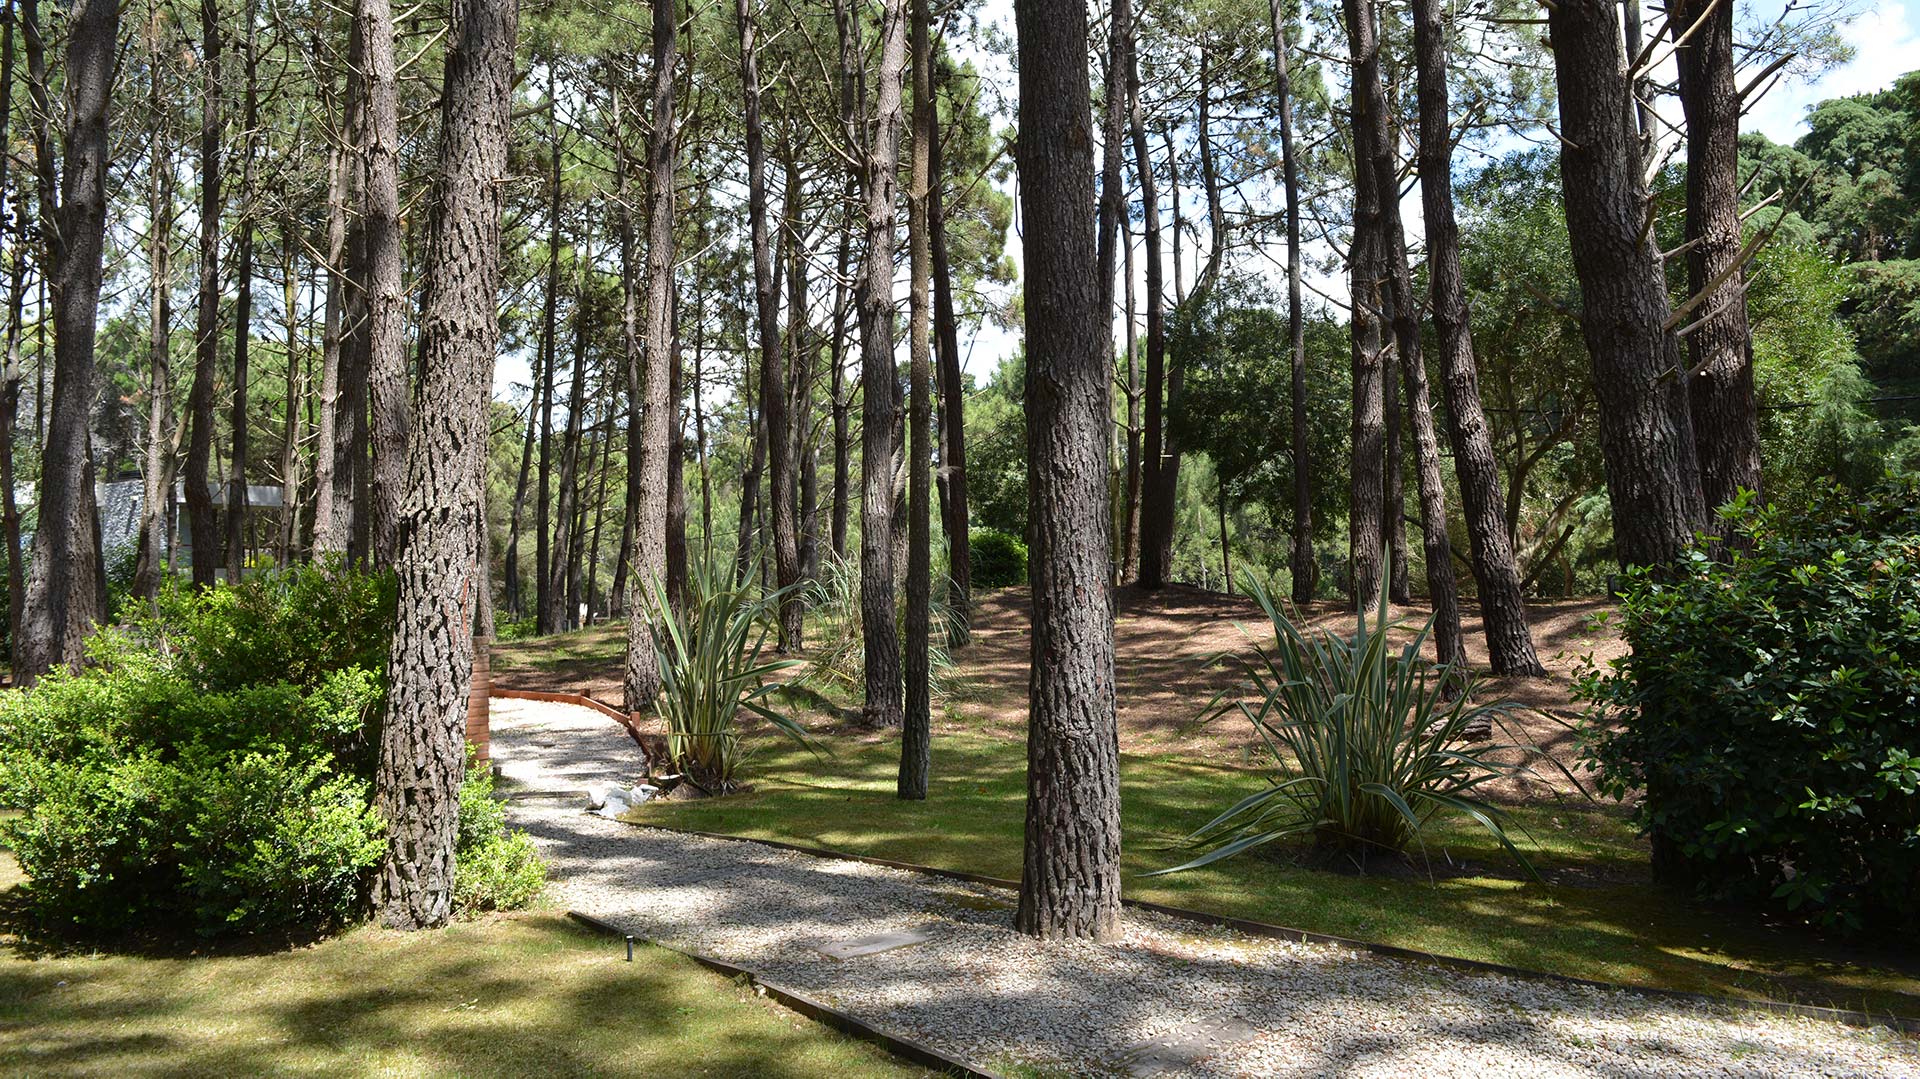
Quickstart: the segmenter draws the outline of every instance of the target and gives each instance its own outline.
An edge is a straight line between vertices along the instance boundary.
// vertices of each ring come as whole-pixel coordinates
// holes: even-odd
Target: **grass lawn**
[[[435,933],[404,934],[365,927],[321,944],[256,954],[201,957],[130,955],[40,956],[10,940],[0,942],[0,1075],[281,1073],[486,1076],[632,1074],[646,1075],[887,1077],[919,1074],[874,1047],[842,1037],[666,950],[641,947],[630,965],[619,943],[579,927],[556,912],[539,912],[461,923]],[[11,858],[0,850],[0,890],[19,880]]]
[[[1492,840],[1463,824],[1442,824],[1430,841],[1436,879],[1352,874],[1298,866],[1285,858],[1250,854],[1170,877],[1143,878],[1139,874],[1186,860],[1173,841],[1258,785],[1256,774],[1166,757],[1122,754],[1125,892],[1131,897],[1433,952],[1594,979],[1730,995],[1787,999],[1920,1016],[1920,971],[1912,948],[1861,955],[1798,931],[1769,930],[1746,916],[1698,909],[1650,885],[1644,847],[1619,817],[1575,805],[1518,807],[1513,816],[1535,842],[1522,842],[1553,886],[1526,885]],[[924,804],[897,801],[898,740],[875,736],[827,735],[833,755],[822,760],[771,735],[751,740],[750,792],[711,801],[654,803],[633,811],[634,821],[778,840],[1007,878],[1020,876],[1026,750],[1022,741],[974,733],[951,721],[936,724],[930,797]]]

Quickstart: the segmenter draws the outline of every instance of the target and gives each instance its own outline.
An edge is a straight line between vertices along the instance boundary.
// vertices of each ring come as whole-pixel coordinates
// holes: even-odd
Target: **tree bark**
[[[936,117],[930,142],[932,188],[929,193],[928,222],[931,249],[940,408],[940,474],[945,493],[943,526],[948,543],[948,603],[964,635],[971,626],[970,504],[964,421],[965,393],[945,224],[943,135]]]
[[[540,342],[545,377],[536,385],[540,398],[540,434],[538,478],[535,513],[536,553],[535,582],[536,634],[545,635],[564,627],[559,598],[553,587],[552,415],[553,388],[557,372],[557,310],[560,288],[560,223],[562,208],[562,152],[557,119],[557,77],[550,66],[547,100],[548,146],[550,154],[548,236]]]
[[[376,782],[376,802],[388,824],[388,850],[373,892],[379,921],[390,928],[417,929],[445,924],[451,909],[459,789],[464,773],[464,719],[473,663],[473,627],[481,574],[475,558],[484,503],[474,459],[488,437],[487,409],[498,334],[500,217],[508,169],[517,0],[453,0],[441,113],[440,175],[425,260],[425,294],[421,318],[423,373],[415,412],[420,422],[409,445],[401,546],[396,629],[389,658],[389,687]]]
[[[69,10],[65,78],[64,167],[61,172],[55,231],[46,239],[55,331],[53,397],[43,454],[33,558],[27,581],[21,622],[17,624],[15,680],[26,685],[58,666],[76,670],[83,657],[83,643],[95,620],[104,616],[99,579],[100,551],[91,480],[90,419],[94,393],[95,326],[103,271],[109,108],[119,22],[119,6],[99,0],[76,0]],[[28,36],[38,39],[37,18],[29,18]]]
[[[253,209],[256,144],[254,134],[258,125],[257,61],[254,36],[255,6],[249,2],[244,13],[243,59],[242,156],[239,190],[240,220],[236,242],[233,383],[229,424],[232,441],[226,508],[226,579],[238,582],[245,573],[249,498],[247,484],[249,424],[248,408],[256,221]]]
[[[1600,407],[1600,431],[1619,558],[1624,564],[1660,566],[1676,560],[1708,520],[1678,341],[1665,326],[1671,314],[1660,259],[1648,221],[1651,210],[1634,131],[1627,66],[1615,6],[1606,0],[1561,0],[1548,10],[1561,120],[1563,198],[1583,307],[1581,321]]]
[[[906,587],[905,711],[897,794],[902,799],[925,800],[930,766],[930,635],[931,309],[931,243],[928,216],[932,169],[931,148],[936,120],[932,96],[930,22],[927,0],[912,0],[911,37],[913,100],[913,133],[909,192],[909,306],[908,537]]]
[[[9,266],[4,351],[0,356],[0,532],[7,564],[8,626],[12,628],[8,657],[9,667],[16,670],[26,588],[19,507],[15,496],[15,469],[13,445],[18,419],[19,398],[24,375],[21,365],[20,340],[22,332],[26,258],[15,257]],[[16,18],[13,0],[7,0],[0,24],[0,101],[12,102],[15,64],[14,33]],[[24,255],[29,244],[25,197],[18,187],[14,187],[11,210],[15,250]],[[12,108],[0,109],[0,146],[7,146]],[[6,180],[9,159],[0,153],[0,201],[5,199],[9,190]]]
[[[363,38],[366,117],[362,154],[365,177],[364,221],[365,286],[368,306],[366,334],[371,412],[371,522],[373,562],[389,566],[398,553],[397,521],[406,477],[409,381],[406,358],[405,295],[402,282],[402,235],[398,169],[400,143],[398,89],[391,0],[358,0],[357,31]]]
[[[1702,490],[1709,512],[1732,501],[1741,490],[1761,492],[1761,462],[1744,272],[1737,140],[1742,101],[1735,84],[1732,0],[1679,0],[1667,24],[1678,39],[1704,16],[1705,20],[1676,51],[1679,95],[1687,126],[1686,229],[1689,293],[1712,293],[1699,302],[1700,321],[1687,338],[1690,371],[1689,402],[1699,458]]]
[[[1137,584],[1144,589],[1156,589],[1165,585],[1170,567],[1165,563],[1171,546],[1158,543],[1151,506],[1157,486],[1163,450],[1165,382],[1164,290],[1161,233],[1156,182],[1146,133],[1136,56],[1126,72],[1131,139],[1143,213],[1146,343],[1143,459]]]
[[[858,301],[862,344],[862,465],[861,602],[865,668],[864,722],[871,727],[901,727],[903,720],[901,654],[895,615],[892,531],[896,373],[894,359],[892,283],[896,220],[895,198],[906,46],[905,0],[884,0],[874,128],[867,149],[863,182],[866,242]]]
[[[847,557],[847,539],[851,499],[851,408],[853,388],[847,385],[846,375],[848,334],[848,289],[846,284],[851,260],[850,243],[852,230],[850,226],[843,228],[836,262],[837,274],[834,290],[832,337],[829,345],[831,413],[833,445],[833,492],[830,510],[829,545],[836,564],[844,564]]]
[[[185,497],[192,540],[192,579],[198,587],[212,587],[221,562],[220,540],[211,485],[211,462],[215,420],[215,386],[219,369],[220,221],[222,206],[222,33],[219,23],[218,0],[200,0],[203,79],[200,138],[199,283],[194,381],[188,400],[189,445],[185,465]]]
[[[674,234],[674,181],[676,149],[674,78],[677,51],[678,3],[655,3],[652,15],[651,125],[648,142],[646,341],[643,370],[630,372],[629,392],[643,404],[639,459],[628,464],[640,469],[641,502],[636,516],[633,579],[629,586],[624,707],[631,713],[652,705],[661,679],[652,645],[647,596],[654,587],[664,587],[666,568],[667,477],[671,420],[669,341],[673,332],[675,239]]]
[[[668,453],[665,540],[666,588],[669,600],[681,610],[686,610],[691,599],[691,589],[684,476],[684,432],[680,412],[682,393],[682,342],[676,302],[672,339],[669,347],[670,365],[668,398],[672,412],[672,420]]]
[[[757,27],[748,0],[735,0],[735,20],[740,39],[739,63],[744,110],[749,212],[760,365],[762,426],[769,470],[769,518],[776,584],[781,590],[778,618],[778,650],[784,653],[801,648],[803,606],[798,587],[800,576],[791,429],[788,414],[790,393],[780,339],[779,300],[769,234],[760,81],[756,43]],[[804,296],[789,298],[790,320],[804,309]]]
[[[160,76],[166,29],[156,4],[151,12],[148,39],[150,124],[148,274],[149,278],[148,399],[141,518],[132,595],[152,601],[158,595],[164,571],[169,505],[172,495],[174,405],[171,372],[171,336],[172,248],[174,228],[174,175],[167,126],[168,113]],[[19,263],[16,259],[10,309],[8,349],[9,377],[0,393],[16,392],[13,347],[17,339]],[[10,11],[4,43],[0,43],[8,72],[0,80],[0,94],[10,99],[12,56]],[[8,445],[1,451],[11,456],[12,402],[6,402],[7,419],[0,437]],[[11,499],[11,463],[0,481]],[[5,138],[4,120],[0,120],[0,144]],[[17,555],[17,539],[8,550]]]
[[[1300,225],[1298,165],[1294,142],[1291,74],[1286,48],[1284,15],[1281,0],[1268,0],[1282,156],[1282,174],[1286,216],[1288,315],[1291,405],[1292,508],[1290,566],[1292,600],[1297,606],[1311,602],[1315,591],[1316,571],[1312,547],[1312,484],[1309,451]]]
[[[580,450],[584,435],[586,399],[585,364],[591,322],[588,271],[591,260],[582,252],[575,290],[573,363],[568,396],[566,426],[563,434],[548,587],[549,599],[557,610],[553,628],[562,631],[578,626],[578,584],[579,562],[576,551],[579,538],[576,519],[580,508]]]
[[[1030,568],[1033,596],[1027,794],[1022,882],[1015,919],[1018,930],[1043,939],[1108,937],[1117,931],[1120,906],[1120,813],[1112,615],[1108,552],[1106,451],[1110,409],[1110,328],[1101,325],[1095,276],[1094,199],[1084,0],[1017,0],[1015,10],[1020,62],[1017,158],[1025,232],[1028,371],[1026,394],[1033,552]]]
[[[1440,356],[1449,437],[1465,515],[1491,669],[1496,676],[1542,676],[1545,672],[1531,638],[1517,557],[1503,520],[1499,470],[1480,396],[1452,192],[1450,110],[1448,100],[1445,29],[1438,0],[1413,0],[1419,108],[1419,166],[1433,320]]]
[[[1376,607],[1384,584],[1386,467],[1381,317],[1385,257],[1377,173],[1363,159],[1355,161],[1353,231],[1349,259],[1352,391],[1353,399],[1351,427],[1352,457],[1349,526],[1349,561],[1353,604],[1362,611]],[[1344,0],[1353,86],[1378,85],[1378,57],[1371,19],[1363,17],[1363,0]],[[1350,93],[1350,120],[1357,143],[1372,126],[1372,96],[1363,91]]]
[[[327,286],[323,322],[321,370],[315,438],[315,502],[312,554],[316,562],[345,554],[348,492],[336,468],[338,420],[346,296],[349,285],[342,271],[345,254],[351,162],[346,146],[334,145],[330,148],[326,261]],[[347,99],[358,97],[358,79],[350,73],[345,78]],[[356,110],[350,102],[343,111],[349,119]]]

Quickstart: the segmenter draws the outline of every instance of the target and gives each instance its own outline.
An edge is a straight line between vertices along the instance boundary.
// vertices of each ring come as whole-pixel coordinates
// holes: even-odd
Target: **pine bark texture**
[[[365,178],[364,205],[364,242],[367,307],[366,342],[371,413],[371,525],[374,563],[385,566],[397,556],[399,517],[407,471],[409,381],[406,356],[405,293],[402,280],[403,244],[399,182],[400,120],[391,0],[359,0],[358,31],[363,37],[366,119],[361,154]]]
[[[1109,430],[1110,330],[1097,306],[1091,116],[1086,67],[1086,12],[1083,0],[1018,0],[1015,9],[1019,48],[1019,139],[1016,150],[1025,233],[1028,372],[1026,392],[1032,546],[1030,569],[1033,601],[1027,810],[1017,929],[1036,937],[1100,939],[1116,932],[1120,907],[1120,815],[1112,605],[1109,585],[1106,454]]]
[[[1439,0],[1413,0],[1419,110],[1419,170],[1427,248],[1432,320],[1440,353],[1441,384],[1448,415],[1448,434],[1461,495],[1491,668],[1496,676],[1539,676],[1545,673],[1531,638],[1517,557],[1503,518],[1498,462],[1480,395],[1452,192],[1450,112],[1448,98],[1445,31]]]
[[[1677,0],[1668,23],[1675,35],[1683,35],[1704,16],[1705,21],[1676,51],[1679,95],[1687,126],[1686,213],[1687,266],[1690,295],[1711,294],[1696,307],[1701,321],[1687,337],[1691,381],[1688,390],[1706,507],[1711,511],[1733,500],[1741,490],[1761,491],[1761,462],[1743,256],[1738,147],[1739,121],[1743,103],[1735,82],[1732,0]]]
[[[892,546],[895,403],[896,381],[894,354],[892,283],[896,225],[897,166],[902,116],[902,78],[906,61],[905,0],[884,0],[875,95],[876,110],[862,181],[866,240],[858,300],[862,353],[862,401],[861,466],[862,473],[860,598],[865,670],[864,723],[874,727],[900,727],[904,712],[901,649],[895,618],[895,567]]]
[[[57,667],[76,669],[83,658],[83,641],[103,612],[99,581],[100,553],[91,479],[90,420],[95,390],[94,349],[103,265],[107,173],[110,165],[109,106],[120,17],[118,4],[101,0],[76,0],[69,9],[65,77],[64,167],[61,171],[56,236],[47,238],[54,323],[54,387],[43,455],[36,530],[21,622],[17,626],[15,678],[25,685]]]
[[[908,539],[906,583],[905,711],[897,793],[903,799],[926,799],[930,763],[930,639],[931,353],[931,239],[929,233],[929,189],[932,183],[931,148],[935,124],[931,74],[930,21],[926,0],[912,0],[911,35],[913,99],[913,134],[909,195],[909,366]]]
[[[964,420],[965,386],[962,370],[945,222],[943,136],[938,122],[933,125],[930,168],[932,179],[928,211],[934,295],[934,321],[937,345],[940,440],[940,474],[945,493],[943,522],[948,546],[948,604],[964,633],[971,622],[970,501]]]
[[[1708,520],[1678,341],[1665,327],[1671,313],[1661,263],[1649,223],[1650,206],[1635,132],[1629,78],[1616,6],[1606,0],[1560,0],[1548,11],[1561,119],[1563,200],[1582,301],[1581,325],[1590,358],[1599,406],[1601,439],[1619,558],[1624,564],[1659,566],[1677,559]]]
[[[388,824],[389,848],[375,886],[375,905],[381,924],[404,930],[444,925],[451,912],[458,797],[465,764],[464,726],[473,662],[473,624],[485,575],[476,557],[484,505],[475,458],[488,436],[487,410],[498,338],[501,208],[506,185],[517,16],[517,0],[453,0],[441,114],[440,175],[425,259],[426,287],[421,317],[423,372],[415,404],[419,422],[408,447],[406,495],[400,527],[397,622],[389,660],[389,687],[376,782],[376,802]]]
[[[1291,71],[1288,60],[1282,0],[1268,0],[1282,156],[1282,175],[1286,219],[1289,363],[1291,399],[1290,420],[1293,485],[1290,566],[1292,600],[1299,606],[1310,602],[1314,595],[1316,572],[1312,546],[1312,483],[1309,454],[1300,225],[1298,165],[1294,143]]]
[[[764,141],[757,48],[757,28],[749,0],[735,0],[735,20],[741,43],[739,61],[744,103],[749,212],[756,314],[760,356],[761,404],[768,468],[771,535],[776,584],[783,590],[778,611],[778,647],[783,653],[800,649],[804,608],[798,587],[800,575],[792,441],[788,411],[788,384],[779,326],[779,294],[775,284],[769,228]],[[793,319],[804,309],[804,297],[790,298]]]
[[[187,402],[189,432],[184,481],[191,545],[192,580],[200,588],[214,585],[220,563],[220,537],[212,490],[212,448],[215,420],[215,385],[219,371],[220,221],[222,206],[222,41],[217,0],[200,0],[203,78],[199,143],[200,167],[199,278],[195,346],[194,380]]]
[[[1376,607],[1384,581],[1386,468],[1382,332],[1384,255],[1377,174],[1362,163],[1356,161],[1353,234],[1349,256],[1352,398],[1351,437],[1352,455],[1349,524],[1349,558],[1352,600],[1359,610]],[[1345,0],[1344,10],[1349,42],[1349,56],[1355,86],[1378,85],[1378,55],[1370,18],[1362,18],[1362,0]],[[1350,95],[1350,120],[1355,133],[1371,130],[1371,95],[1358,91]]]
[[[648,234],[644,358],[640,379],[629,388],[642,403],[639,461],[629,461],[628,468],[639,468],[641,500],[635,520],[634,560],[627,604],[628,623],[624,706],[631,712],[649,708],[659,690],[660,676],[652,643],[648,594],[665,584],[668,444],[672,428],[668,343],[673,333],[674,185],[676,146],[674,80],[677,52],[678,3],[655,3],[652,16],[651,128],[648,139]]]

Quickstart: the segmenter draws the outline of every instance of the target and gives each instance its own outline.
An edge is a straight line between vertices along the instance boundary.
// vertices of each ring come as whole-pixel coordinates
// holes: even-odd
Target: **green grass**
[[[785,1010],[672,952],[641,946],[628,964],[621,944],[550,911],[458,923],[446,930],[408,935],[366,927],[315,945],[255,954],[202,956],[119,954],[43,955],[12,940],[0,942],[0,1075],[227,1075],[279,1073],[415,1076],[648,1075],[887,1077],[926,1074]],[[0,890],[20,881],[14,861],[0,850]]]
[[[1581,805],[1518,807],[1512,812],[1523,843],[1553,886],[1528,885],[1491,838],[1470,823],[1439,823],[1427,838],[1435,878],[1352,874],[1304,867],[1292,858],[1248,854],[1185,873],[1144,879],[1138,874],[1181,862],[1191,855],[1173,842],[1259,783],[1254,773],[1174,759],[1126,754],[1122,760],[1125,889],[1130,897],[1442,954],[1601,980],[1737,996],[1787,999],[1920,1016],[1920,979],[1910,950],[1862,955],[1799,931],[1769,930],[1740,915],[1697,909],[1647,882],[1645,848],[1620,817]],[[821,759],[763,736],[750,742],[754,755],[742,773],[754,791],[711,801],[651,803],[630,815],[637,822],[777,840],[1006,878],[1020,876],[1025,754],[1021,741],[966,733],[937,733],[929,801],[906,803],[893,797],[899,743],[885,738],[829,738],[833,757]]]

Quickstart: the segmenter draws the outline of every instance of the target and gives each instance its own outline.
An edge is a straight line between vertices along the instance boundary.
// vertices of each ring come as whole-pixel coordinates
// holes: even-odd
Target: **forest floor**
[[[1176,585],[1150,592],[1128,587],[1115,591],[1116,688],[1122,749],[1130,752],[1242,765],[1255,763],[1261,739],[1245,721],[1229,716],[1204,725],[1195,722],[1215,695],[1247,684],[1235,663],[1214,661],[1223,654],[1250,655],[1254,644],[1272,641],[1263,612],[1251,598]],[[1613,605],[1600,599],[1581,599],[1530,604],[1530,624],[1547,676],[1529,679],[1481,679],[1475,691],[1476,701],[1512,701],[1512,736],[1502,740],[1538,746],[1571,771],[1577,763],[1575,676],[1588,663],[1603,663],[1625,652],[1618,635],[1604,621]],[[1025,587],[984,591],[977,596],[971,644],[954,651],[946,709],[970,729],[1025,738],[1031,606]],[[581,693],[617,707],[622,697],[624,626],[611,622],[569,633],[495,645],[493,662],[496,687]],[[1577,795],[1565,774],[1542,762],[1531,776],[1504,781],[1496,793],[1508,801]],[[1330,599],[1309,606],[1306,621],[1313,630],[1350,634],[1354,615]],[[1468,600],[1462,615],[1469,660],[1484,675],[1486,652],[1479,607]],[[1393,606],[1393,639],[1403,643],[1427,623],[1430,606]],[[1423,650],[1431,659],[1435,649],[1430,637]]]
[[[1213,694],[1240,681],[1232,670],[1205,666],[1217,652],[1244,648],[1265,623],[1248,599],[1175,587],[1148,596],[1126,588],[1118,593],[1117,629],[1124,870],[1132,897],[1437,953],[1639,985],[1864,1007],[1920,1017],[1920,956],[1909,941],[1860,946],[1683,901],[1651,885],[1647,849],[1618,803],[1590,800],[1561,779],[1498,792],[1518,842],[1551,887],[1539,888],[1474,822],[1439,818],[1411,863],[1366,869],[1319,864],[1288,848],[1257,852],[1168,877],[1141,876],[1190,858],[1181,838],[1265,781],[1248,732],[1227,719],[1197,730],[1191,724]],[[958,650],[934,724],[932,788],[926,804],[894,798],[898,733],[864,729],[842,693],[787,698],[827,752],[819,757],[755,723],[748,725],[747,793],[711,800],[650,804],[635,813],[651,823],[781,841],[1009,878],[1020,874],[1028,638],[1025,590],[1004,590],[981,597],[972,645]],[[1572,678],[1589,654],[1599,663],[1623,651],[1597,600],[1535,605],[1535,639],[1549,677],[1482,687],[1481,696],[1506,695],[1543,711],[1525,723],[1559,760],[1574,765]],[[616,623],[494,647],[495,686],[583,693],[618,706],[624,629]],[[1347,615],[1328,603],[1312,610],[1315,626],[1345,631]],[[1468,607],[1469,652],[1479,660],[1478,611]],[[628,747],[619,757],[638,779],[639,756]],[[1412,607],[1395,613],[1424,622],[1427,611]]]

